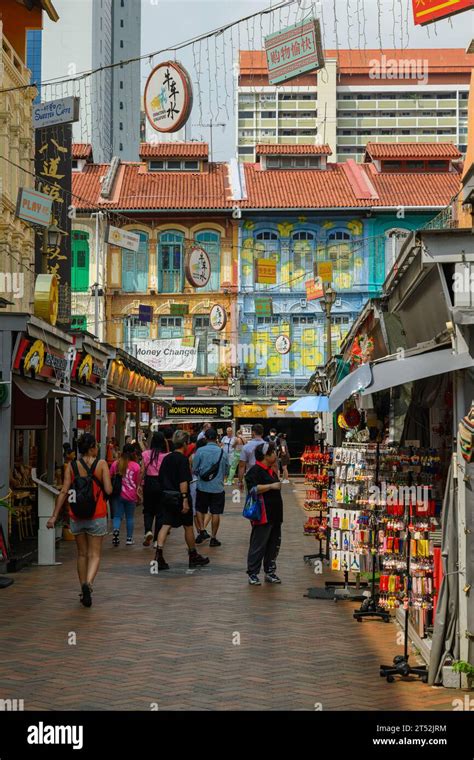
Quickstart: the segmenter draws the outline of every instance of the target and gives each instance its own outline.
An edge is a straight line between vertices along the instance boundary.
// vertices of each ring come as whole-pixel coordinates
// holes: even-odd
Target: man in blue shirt
[[[198,525],[199,533],[196,539],[196,543],[200,544],[208,537],[204,528],[204,515],[210,512],[211,516],[212,535],[209,546],[216,547],[221,545],[216,536],[220,525],[220,517],[223,513],[225,504],[225,492],[224,481],[229,471],[229,461],[227,455],[217,442],[217,432],[211,426],[206,432],[207,445],[197,450],[194,456],[192,466],[194,474],[198,476],[196,495],[196,520]],[[209,474],[213,468],[213,473]]]

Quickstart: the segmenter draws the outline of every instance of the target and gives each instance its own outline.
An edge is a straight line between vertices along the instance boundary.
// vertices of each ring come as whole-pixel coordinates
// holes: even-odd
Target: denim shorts
[[[107,534],[107,518],[105,517],[100,518],[83,520],[70,520],[70,529],[73,535],[86,534],[93,536],[102,537]]]

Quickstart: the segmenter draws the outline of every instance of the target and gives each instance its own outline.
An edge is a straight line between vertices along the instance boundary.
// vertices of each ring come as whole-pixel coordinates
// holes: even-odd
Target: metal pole
[[[100,271],[99,260],[99,217],[100,211],[94,214],[96,218],[95,239],[96,267],[96,280],[94,288],[95,306],[95,326],[94,331],[97,338],[99,338],[99,294],[98,296],[99,284]]]
[[[48,228],[44,227],[43,230],[42,253],[42,261],[41,274],[48,274]]]
[[[327,348],[327,352],[326,361],[330,360],[332,356],[332,345],[331,322],[331,315],[330,306],[326,304],[326,321],[327,319],[326,328],[327,333],[326,336]]]

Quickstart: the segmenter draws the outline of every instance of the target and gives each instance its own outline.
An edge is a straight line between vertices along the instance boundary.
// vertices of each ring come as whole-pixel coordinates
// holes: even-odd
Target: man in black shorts
[[[225,502],[225,490],[224,483],[229,471],[229,460],[224,450],[217,442],[217,434],[215,429],[211,427],[204,433],[207,440],[207,445],[197,450],[193,460],[193,471],[198,477],[196,501],[196,513],[199,530],[199,534],[196,539],[196,543],[200,544],[208,537],[204,527],[204,515],[210,512],[212,521],[212,535],[209,546],[217,547],[222,544],[217,538],[221,515],[223,514]]]
[[[171,528],[183,527],[189,554],[189,569],[209,564],[209,558],[203,557],[196,552],[193,525],[193,515],[189,487],[192,478],[188,459],[183,452],[189,444],[189,435],[185,431],[177,430],[174,434],[172,439],[174,450],[163,459],[160,470],[159,479],[163,511],[163,525],[158,536],[156,559],[159,571],[170,569],[163,556],[163,548]]]

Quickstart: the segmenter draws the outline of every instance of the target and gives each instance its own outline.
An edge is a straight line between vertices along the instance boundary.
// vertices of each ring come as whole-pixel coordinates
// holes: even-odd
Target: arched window
[[[312,231],[303,230],[292,233],[292,244],[290,256],[290,269],[289,286],[292,291],[305,291],[305,282],[313,275],[313,264],[315,260],[315,254],[316,236]]]
[[[71,286],[73,292],[84,292],[88,290],[89,284],[89,233],[76,230],[72,230],[72,255]]]
[[[277,284],[279,284],[280,278],[280,240],[277,232],[270,230],[261,230],[255,234],[254,239],[255,243],[254,248],[254,260],[255,266],[258,259],[262,259],[275,260],[277,264]],[[256,282],[255,290],[266,289],[270,285]]]
[[[196,234],[195,239],[197,243],[201,245],[208,254],[210,259],[211,269],[211,274],[208,284],[204,287],[199,289],[200,292],[213,291],[218,291],[220,284],[220,249],[221,251],[220,235],[218,232],[210,230],[202,230]]]
[[[161,233],[159,240],[158,249],[158,262],[159,292],[164,293],[182,292],[183,288],[183,268],[184,246],[184,234],[175,230]]]
[[[148,247],[149,239],[147,234],[138,230],[131,231],[140,236],[139,248],[137,252],[127,249],[122,250],[122,289],[126,292],[146,292],[148,288]]]
[[[385,236],[385,275],[387,276],[392,269],[397,259],[403,245],[410,232],[408,229],[397,228],[386,231]]]

